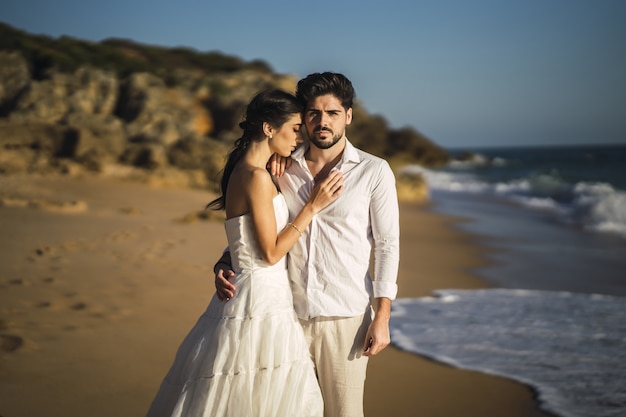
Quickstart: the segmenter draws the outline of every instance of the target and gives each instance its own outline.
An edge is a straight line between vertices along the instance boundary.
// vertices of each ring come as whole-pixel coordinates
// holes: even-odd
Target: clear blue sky
[[[143,0],[112,0],[93,2],[82,0],[0,0],[0,20],[28,32],[56,36],[64,35],[96,41],[111,37],[127,38],[144,43],[166,46],[187,46],[202,51],[218,50],[247,60],[263,59],[278,72],[304,76],[309,73],[327,70],[343,72],[353,81],[359,98],[370,112],[383,115],[393,127],[412,126],[443,146],[458,147],[509,145],[601,143],[626,143],[626,1],[622,0],[497,0],[385,1],[321,0],[309,2],[270,0],[263,1],[225,0],[179,0],[167,2]]]

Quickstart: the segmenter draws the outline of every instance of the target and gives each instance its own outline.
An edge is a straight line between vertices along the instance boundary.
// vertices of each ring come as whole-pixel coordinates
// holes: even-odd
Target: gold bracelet
[[[295,224],[290,222],[289,224],[288,222],[288,225],[295,229],[300,235],[301,236],[302,236],[302,232]]]

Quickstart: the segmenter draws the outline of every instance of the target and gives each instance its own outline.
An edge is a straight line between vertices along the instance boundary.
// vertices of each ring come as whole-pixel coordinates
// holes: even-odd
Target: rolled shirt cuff
[[[373,294],[374,298],[388,298],[394,301],[397,295],[398,287],[396,283],[387,281],[382,281],[374,280],[373,283]]]

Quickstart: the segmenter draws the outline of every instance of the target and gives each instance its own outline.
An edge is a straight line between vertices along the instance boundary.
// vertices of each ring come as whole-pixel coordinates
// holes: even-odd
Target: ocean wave
[[[395,300],[390,323],[392,344],[404,350],[423,355],[453,366],[511,378],[536,387],[543,408],[559,415],[570,417],[596,416],[607,417],[622,415],[626,402],[626,381],[623,377],[626,367],[623,358],[623,347],[626,340],[626,329],[623,325],[623,312],[626,305],[626,298],[605,295],[529,290],[488,289],[484,290],[443,290],[435,292],[435,297]]]
[[[580,183],[574,186],[577,197],[575,207],[579,215],[583,217],[583,223],[587,228],[603,232],[607,232],[618,233],[626,237],[626,193],[621,191],[615,190],[611,185],[602,183],[598,184]]]
[[[480,193],[487,192],[491,186],[487,183],[479,180],[472,173],[454,173],[442,171],[435,171],[424,168],[420,166],[407,166],[400,172],[410,175],[421,175],[425,178],[432,190],[439,190],[455,192],[467,192]]]
[[[444,170],[436,171],[417,166],[408,166],[402,172],[411,175],[419,174],[423,176],[433,191],[440,191],[458,193],[484,194],[498,197],[514,202],[530,209],[547,211],[551,212],[566,223],[577,225],[587,230],[605,233],[618,234],[626,238],[626,192],[615,188],[611,184],[599,182],[587,182],[583,181],[572,184],[565,180],[556,172],[538,173],[523,177],[489,182],[472,171]]]
[[[460,170],[471,169],[478,167],[493,166],[498,167],[502,167],[507,165],[509,161],[507,159],[500,157],[489,157],[479,153],[475,153],[466,156],[461,159],[454,159],[449,163],[448,167],[452,169],[456,169]]]

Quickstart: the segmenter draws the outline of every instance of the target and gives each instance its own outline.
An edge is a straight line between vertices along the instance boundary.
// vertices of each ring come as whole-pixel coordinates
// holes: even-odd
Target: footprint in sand
[[[55,251],[51,247],[44,245],[42,245],[33,250],[32,254],[27,257],[27,259],[31,262],[37,262],[45,258],[47,258],[51,256]]]
[[[47,308],[51,306],[52,304],[52,303],[47,301],[43,301],[41,302],[35,303],[35,307],[40,308]]]
[[[40,247],[35,250],[35,252],[38,256],[42,256],[49,253],[51,250],[49,247],[45,246],[44,247]]]
[[[58,213],[66,213],[70,214],[81,213],[88,211],[88,206],[86,202],[80,200],[65,202],[48,201],[44,201],[38,200],[30,203],[29,206],[42,210]]]
[[[75,239],[77,240],[73,240],[67,241],[61,244],[60,247],[62,250],[69,253],[76,252],[85,248],[87,244],[85,240],[81,239]]]
[[[208,221],[219,222],[225,220],[225,215],[220,212],[205,210],[200,210],[198,211],[191,212],[179,218],[174,219],[174,222],[184,224],[193,224],[197,223],[201,221]]]
[[[48,301],[25,301],[24,304],[29,306],[30,307],[39,309],[43,309],[52,307],[52,303]]]
[[[24,341],[22,337],[10,334],[0,334],[0,350],[7,352],[12,352],[18,349],[23,345]]]
[[[137,216],[143,214],[141,210],[137,208],[133,207],[122,207],[124,208],[120,208],[119,211],[124,214],[135,216]]]
[[[0,198],[0,206],[9,207],[16,207],[23,208],[28,207],[29,203],[29,201],[24,199],[18,198],[14,198],[7,197],[3,198]]]
[[[85,310],[87,308],[87,304],[83,302],[79,302],[72,304],[70,307],[70,309],[77,311]]]
[[[105,239],[109,242],[116,243],[121,243],[129,241],[137,238],[137,234],[129,231],[124,230],[121,230],[114,232]]]
[[[34,250],[36,251],[34,251],[37,256],[44,256],[52,254],[54,252],[52,248],[48,246],[39,246],[39,247]]]
[[[61,202],[36,199],[10,198],[0,198],[0,206],[25,208],[29,207],[41,210],[59,213],[69,213],[69,214],[86,212],[88,210],[88,206],[86,202],[81,200]]]

